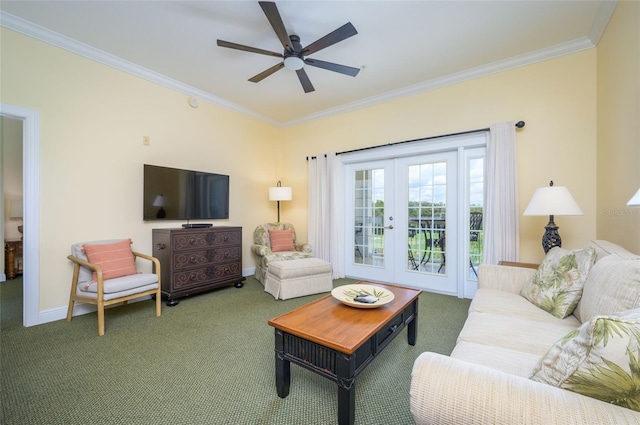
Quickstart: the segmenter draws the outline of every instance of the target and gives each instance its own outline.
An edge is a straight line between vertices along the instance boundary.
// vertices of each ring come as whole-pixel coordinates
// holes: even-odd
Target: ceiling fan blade
[[[274,52],[252,47],[230,42],[225,41],[221,40],[217,40],[217,46],[224,47],[243,51],[271,56],[278,57],[282,58],[284,56],[280,53]]]
[[[315,59],[308,58],[304,60],[305,64],[316,67],[336,72],[354,77],[357,75],[360,70],[359,68],[352,67],[338,64],[319,60]]]
[[[354,26],[349,22],[330,33],[307,46],[303,51],[303,55],[307,56],[312,54],[320,50],[330,46],[350,37],[358,34]]]
[[[307,93],[315,91],[315,90],[308,76],[303,68],[302,69],[296,70],[298,77],[303,88],[305,93]]]
[[[248,80],[249,81],[256,83],[271,75],[284,67],[284,64],[285,63],[281,62],[277,64],[258,74]]]
[[[276,5],[274,2],[259,2],[260,5],[276,34],[286,51],[287,50],[292,50],[291,43],[287,32],[283,22]]]

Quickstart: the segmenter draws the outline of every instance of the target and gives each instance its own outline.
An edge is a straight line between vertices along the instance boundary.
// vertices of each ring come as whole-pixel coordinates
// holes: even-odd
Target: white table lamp
[[[523,215],[528,216],[544,216],[549,215],[549,222],[545,228],[546,230],[542,239],[542,245],[546,254],[551,248],[556,246],[560,247],[562,242],[561,238],[558,232],[558,227],[554,222],[554,215],[582,215],[584,214],[566,187],[558,186],[553,186],[553,181],[551,181],[550,186],[537,189],[524,212]]]
[[[9,203],[9,219],[14,220],[23,220],[23,201],[22,197],[17,199],[12,199]],[[18,230],[22,235],[23,231],[23,226],[22,224],[18,226]]]

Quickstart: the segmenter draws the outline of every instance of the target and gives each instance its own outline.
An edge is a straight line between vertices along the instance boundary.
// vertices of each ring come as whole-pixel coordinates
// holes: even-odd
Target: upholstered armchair
[[[104,313],[105,307],[118,303],[127,304],[129,300],[141,297],[155,297],[155,306],[156,316],[161,316],[161,290],[160,263],[157,258],[131,250],[131,239],[116,239],[73,244],[71,248],[72,254],[67,257],[74,265],[71,288],[66,320],[70,322],[73,315],[74,303],[79,302],[97,305],[98,327],[98,335],[102,336],[105,332]],[[139,273],[136,268],[136,258],[144,259],[153,263],[153,273]]]
[[[254,230],[254,242],[251,248],[257,257],[255,273],[255,278],[264,285],[266,280],[267,268],[270,262],[306,258],[313,258],[311,246],[305,243],[298,243],[296,239],[295,227],[289,223],[279,223],[268,223],[260,225]],[[271,238],[276,236],[273,232],[270,234],[269,230],[276,231],[279,240],[277,246],[273,246]],[[286,243],[282,246],[282,238],[284,238]]]

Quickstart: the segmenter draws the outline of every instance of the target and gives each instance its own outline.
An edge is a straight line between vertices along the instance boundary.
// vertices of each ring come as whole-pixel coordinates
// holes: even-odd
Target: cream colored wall
[[[307,156],[329,151],[339,151],[485,127],[497,122],[512,120],[525,120],[527,125],[517,135],[519,210],[523,211],[536,188],[548,185],[551,179],[558,185],[567,186],[585,213],[579,217],[556,217],[556,223],[560,228],[564,248],[581,247],[596,235],[596,79],[596,50],[590,50],[499,73],[402,99],[285,129],[285,146],[288,180],[294,188],[295,198],[286,213],[301,231],[301,237],[306,237],[306,214]],[[539,262],[544,256],[540,241],[549,217],[526,217],[520,216],[521,261]]]
[[[281,129],[201,101],[198,109],[189,107],[187,96],[3,28],[1,33],[2,63],[1,67],[2,103],[40,111],[40,208],[40,311],[63,307],[67,304],[72,268],[67,258],[71,243],[115,237],[132,237],[136,249],[151,253],[151,230],[156,227],[179,227],[183,222],[153,223],[142,222],[142,165],[146,163],[230,174],[230,220],[214,221],[220,225],[243,225],[243,268],[253,267],[254,261],[250,251],[253,229],[268,217],[275,217],[275,205],[267,200],[267,188],[278,178],[276,153],[281,136]],[[142,140],[145,135],[150,137],[150,146],[143,146]]]
[[[580,247],[596,236],[596,223],[598,219],[598,237],[616,238],[609,228],[601,231],[602,213],[608,201],[596,197],[595,188],[611,190],[612,178],[603,186],[598,182],[618,160],[637,157],[637,136],[625,137],[623,142],[612,141],[616,157],[611,157],[604,139],[596,146],[596,124],[615,126],[617,117],[597,119],[605,103],[596,99],[596,83],[615,85],[614,77],[596,76],[597,64],[615,69],[621,58],[612,54],[610,59],[594,49],[507,71],[379,105],[283,129],[277,128],[205,102],[196,110],[188,106],[186,96],[2,28],[1,102],[40,111],[41,133],[41,175],[40,310],[64,307],[72,268],[65,259],[71,242],[130,235],[139,250],[151,251],[151,229],[159,225],[141,222],[142,163],[149,163],[224,173],[231,175],[231,219],[219,223],[244,226],[244,269],[255,266],[250,247],[253,227],[276,216],[275,205],[267,200],[267,188],[280,179],[284,185],[293,187],[294,201],[281,203],[281,219],[295,224],[301,240],[307,240],[307,156],[484,127],[497,121],[524,120],[527,126],[518,132],[519,208],[522,213],[535,189],[547,185],[550,179],[569,188],[586,215],[579,217],[556,217],[565,248]],[[543,258],[540,242],[546,217],[520,217],[521,261],[537,262]],[[618,10],[611,25],[627,34],[638,24],[621,18]],[[612,53],[629,40],[608,28],[603,41],[611,37]],[[626,168],[620,179],[637,180],[637,168]],[[616,94],[608,102],[634,110]],[[597,155],[606,158],[596,176]],[[144,134],[151,138],[151,147],[141,145]],[[615,86],[616,93],[634,80]]]
[[[625,205],[640,186],[640,3],[624,1],[619,3],[597,48],[598,90],[598,115],[597,234],[598,238],[610,240],[622,245],[635,252],[640,254],[640,208],[629,208]]]

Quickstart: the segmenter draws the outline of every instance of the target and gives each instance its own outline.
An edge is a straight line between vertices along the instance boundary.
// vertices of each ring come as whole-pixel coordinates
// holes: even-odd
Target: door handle
[[[392,229],[394,228],[392,224],[391,225],[384,227],[388,229]],[[389,218],[390,221],[393,221],[393,217],[391,215]]]

